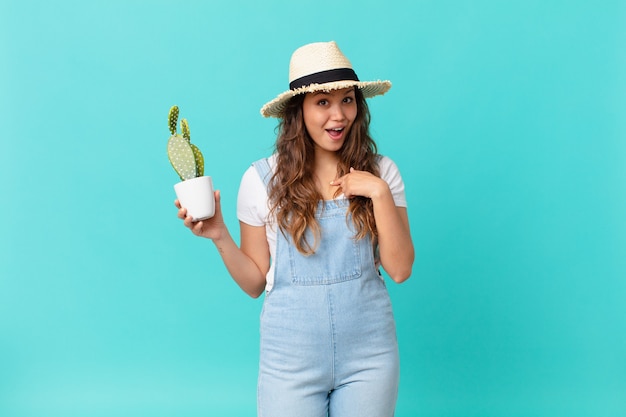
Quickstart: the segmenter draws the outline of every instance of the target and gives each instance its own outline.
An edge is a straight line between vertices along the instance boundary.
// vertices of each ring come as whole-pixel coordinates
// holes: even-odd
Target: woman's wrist
[[[382,200],[387,199],[392,197],[391,191],[386,181],[379,179],[379,180],[371,193],[369,198],[375,203]]]
[[[223,243],[229,241],[227,240],[232,240],[232,239],[228,230],[226,226],[224,224],[222,228],[221,226],[216,232],[216,233],[211,236],[207,236],[216,246],[223,245]]]

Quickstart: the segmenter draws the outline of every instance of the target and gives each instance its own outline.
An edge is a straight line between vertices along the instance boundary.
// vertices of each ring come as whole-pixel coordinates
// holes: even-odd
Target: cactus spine
[[[204,175],[204,158],[199,148],[190,142],[190,130],[186,119],[181,119],[181,125],[182,135],[177,133],[177,125],[179,113],[179,106],[171,106],[168,116],[168,124],[171,135],[168,141],[167,148],[168,157],[170,162],[182,181],[198,177]]]

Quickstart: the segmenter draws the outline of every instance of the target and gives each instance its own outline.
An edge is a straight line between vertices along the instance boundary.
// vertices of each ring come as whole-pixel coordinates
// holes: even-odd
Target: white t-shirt
[[[266,186],[254,166],[250,166],[243,175],[240,185],[237,203],[237,215],[239,220],[251,226],[265,226],[271,260],[275,259],[277,235],[275,219],[269,219],[269,204]],[[383,156],[378,160],[381,177],[388,183],[396,206],[401,207],[407,207],[404,184],[397,166],[390,158]],[[274,281],[274,262],[272,261],[266,277],[266,291],[270,291]],[[273,173],[276,163],[276,154],[267,159]],[[341,194],[338,198],[342,198]]]

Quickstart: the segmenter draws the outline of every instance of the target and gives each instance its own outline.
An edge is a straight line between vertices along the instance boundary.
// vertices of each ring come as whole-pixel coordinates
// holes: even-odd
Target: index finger
[[[347,176],[355,171],[356,170],[352,167],[350,167],[349,172],[345,174],[337,179],[330,182],[331,185],[341,185],[341,184]]]

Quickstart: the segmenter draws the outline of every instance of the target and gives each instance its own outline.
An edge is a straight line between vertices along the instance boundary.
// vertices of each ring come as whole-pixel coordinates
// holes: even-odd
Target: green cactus
[[[190,132],[188,124],[186,119],[182,119],[181,122],[181,128],[183,137],[189,141],[190,143]]]
[[[177,122],[179,114],[179,110],[178,106],[171,106],[170,110],[168,115],[169,129],[172,135],[176,135],[176,130]]]
[[[169,112],[168,117],[169,130],[172,135],[168,140],[167,151],[170,162],[182,181],[202,176],[204,175],[204,159],[202,154],[198,147],[190,142],[190,133],[188,124],[186,119],[181,120],[182,135],[177,133],[176,128],[180,109],[176,106],[172,106]]]
[[[197,176],[199,177],[204,175],[204,159],[202,154],[200,150],[196,145],[192,144],[190,144],[191,148],[193,152],[196,165]]]

